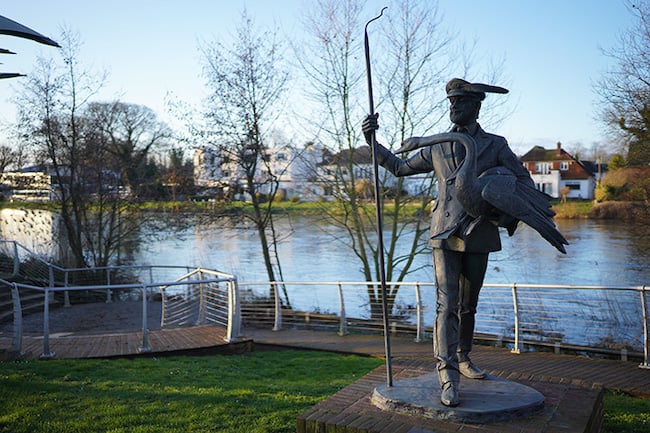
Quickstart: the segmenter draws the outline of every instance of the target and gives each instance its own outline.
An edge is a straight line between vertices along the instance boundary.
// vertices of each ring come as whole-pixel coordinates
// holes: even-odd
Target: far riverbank
[[[647,222],[650,214],[650,204],[641,202],[619,201],[610,201],[599,203],[595,203],[592,201],[570,201],[563,203],[555,203],[552,208],[556,213],[556,218],[569,219],[587,219],[602,220],[600,219],[627,221],[633,221],[643,223]]]
[[[618,201],[610,201],[599,203],[588,200],[569,200],[564,203],[557,201],[552,202],[552,207],[558,219],[600,219],[630,221],[645,223],[650,215],[650,204],[642,202]],[[187,200],[185,201],[163,201],[134,203],[130,205],[134,210],[142,212],[183,213],[204,213],[226,216],[252,212],[252,206],[249,202],[197,201]],[[272,204],[273,212],[277,214],[316,215],[322,215],[324,210],[335,211],[337,205],[332,202],[317,202],[279,201]],[[58,211],[58,205],[53,202],[0,202],[0,208],[49,210],[54,212]],[[420,212],[420,207],[415,205],[405,205],[406,212]],[[390,211],[390,202],[386,200],[386,212]],[[369,206],[374,206],[370,201]]]

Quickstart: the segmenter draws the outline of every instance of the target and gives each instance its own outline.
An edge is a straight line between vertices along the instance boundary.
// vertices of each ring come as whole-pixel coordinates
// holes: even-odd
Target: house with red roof
[[[523,164],[529,171],[538,189],[548,194],[554,198],[561,198],[563,188],[568,188],[567,198],[584,199],[593,199],[596,182],[599,175],[591,170],[598,165],[588,162],[583,162],[575,158],[563,149],[559,141],[554,149],[546,149],[540,146],[536,146],[520,158]]]

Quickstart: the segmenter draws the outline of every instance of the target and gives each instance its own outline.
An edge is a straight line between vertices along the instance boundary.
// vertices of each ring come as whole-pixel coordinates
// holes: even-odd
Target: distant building
[[[277,186],[277,193],[287,200],[295,197],[305,201],[328,200],[333,198],[337,190],[337,182],[354,178],[361,185],[372,185],[373,177],[373,169],[369,147],[365,146],[351,150],[345,150],[333,154],[321,144],[307,143],[302,149],[288,145],[267,149],[264,156],[257,165],[255,177],[259,193],[267,194],[271,192],[271,187]],[[245,183],[245,175],[237,163],[221,156],[217,149],[206,147],[195,148],[194,159],[194,173],[195,185],[204,188],[207,194],[218,196],[228,196],[238,199],[246,199],[248,194],[242,192],[242,187]],[[417,196],[430,193],[433,173],[425,174],[403,178],[402,190],[410,195]],[[379,169],[380,180],[385,188],[395,189],[398,183],[396,178],[381,167]],[[351,158],[353,173],[348,173]],[[269,182],[272,176],[273,182]]]
[[[224,176],[221,167],[223,162],[216,148],[203,146],[195,149],[193,157],[193,172],[194,182],[196,186],[207,188],[219,187]]]
[[[51,165],[37,165],[35,166],[25,167],[19,170],[0,174],[0,192],[4,200],[13,201],[57,201],[61,199],[62,188],[68,188],[70,170],[66,167],[59,167],[59,172],[62,177],[62,184],[57,183],[57,173]],[[95,177],[86,180],[83,184],[86,190],[96,194],[100,192],[105,195],[119,195],[124,198],[130,194],[129,189],[120,185],[120,173],[110,170],[94,171]]]
[[[288,199],[296,197],[306,201],[314,201],[325,195],[324,185],[319,173],[319,168],[328,153],[321,144],[308,143],[301,149],[287,145],[276,148],[272,148],[268,150],[267,162],[269,171],[274,175],[277,186],[278,193]],[[262,188],[262,193],[270,193],[269,184],[265,184]]]
[[[4,199],[10,201],[49,201],[54,200],[54,195],[52,185],[52,177],[48,173],[41,171],[35,171],[27,172],[19,171],[17,172],[8,172],[0,175],[0,190]]]
[[[538,189],[548,194],[554,198],[560,198],[562,188],[568,188],[567,198],[588,199],[593,199],[598,173],[594,173],[594,169],[598,170],[598,164],[580,161],[561,148],[561,144],[559,141],[554,149],[546,149],[537,145],[520,158],[530,173]]]
[[[351,177],[346,168],[350,165],[350,158],[352,158],[353,176],[358,181],[365,182],[369,185],[373,185],[374,179],[371,151],[369,146],[364,146],[351,150],[344,150],[334,155],[322,164],[321,170],[330,183],[334,182],[335,178],[334,174],[339,170],[338,177],[347,181]],[[435,190],[431,190],[432,182],[435,182],[433,172],[425,173],[397,178],[382,167],[378,166],[378,175],[380,183],[383,187],[396,191],[400,180],[402,181],[401,188],[402,192],[410,196],[436,195]]]
[[[256,165],[254,180],[257,186],[257,193],[268,194],[272,192],[272,188],[277,187],[277,192],[287,199],[296,196],[306,200],[311,200],[323,194],[322,186],[318,182],[317,170],[323,159],[324,151],[322,146],[309,143],[302,149],[298,149],[291,146],[285,146],[267,149]],[[250,198],[250,192],[246,190],[246,174],[239,162],[226,156],[223,150],[207,146],[195,148],[193,161],[195,185],[203,189],[205,194],[217,197],[228,197],[245,200]]]

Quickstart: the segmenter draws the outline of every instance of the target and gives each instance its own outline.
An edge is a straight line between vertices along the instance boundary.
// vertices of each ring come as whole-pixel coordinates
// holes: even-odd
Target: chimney
[[[561,148],[561,142],[558,141],[557,144],[557,155],[560,156],[562,151]]]

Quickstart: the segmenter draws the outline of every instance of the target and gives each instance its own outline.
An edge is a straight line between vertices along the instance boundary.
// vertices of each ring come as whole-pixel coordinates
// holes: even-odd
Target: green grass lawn
[[[296,416],[383,363],[379,359],[317,352],[284,350],[233,356],[180,357],[103,360],[65,360],[12,362],[0,363],[0,432],[67,432],[295,432]]]
[[[646,399],[636,398],[622,394],[608,392],[605,395],[605,408],[604,421],[606,433],[650,433],[650,399]]]
[[[382,360],[364,357],[309,351],[284,350],[260,352],[233,356],[180,357],[101,360],[65,360],[0,362],[0,432],[20,433],[59,432],[243,432],[294,432],[297,415],[382,364]],[[607,392],[605,400],[605,432],[650,433],[650,401]]]

